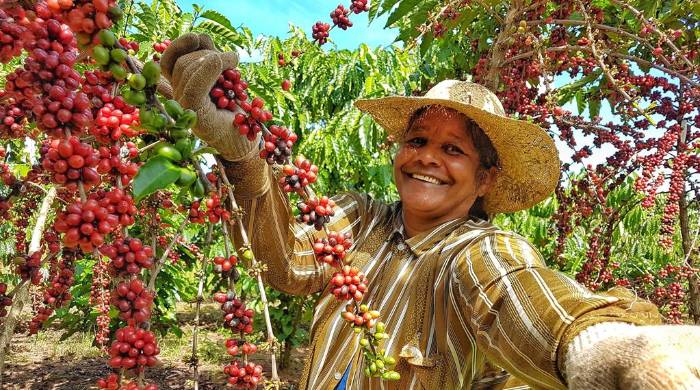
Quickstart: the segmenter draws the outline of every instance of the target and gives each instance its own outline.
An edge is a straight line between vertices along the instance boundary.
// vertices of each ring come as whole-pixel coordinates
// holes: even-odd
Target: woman
[[[422,97],[397,97],[360,101],[355,104],[401,141],[394,163],[394,175],[401,201],[389,206],[362,194],[350,193],[336,197],[338,207],[329,229],[353,232],[354,244],[350,261],[369,276],[369,288],[362,301],[381,311],[391,337],[384,345],[390,355],[400,357],[395,369],[402,375],[398,382],[382,382],[362,376],[363,363],[354,332],[339,318],[344,304],[325,293],[315,307],[310,358],[301,378],[301,388],[317,389],[354,388],[504,388],[515,385],[506,372],[535,388],[700,388],[700,361],[691,351],[700,344],[700,333],[696,327],[648,326],[660,322],[654,306],[620,290],[596,295],[560,273],[547,269],[541,256],[524,238],[500,230],[486,221],[490,215],[527,208],[551,194],[558,180],[559,163],[553,141],[536,125],[505,117],[502,106],[493,93],[477,84],[444,80]],[[196,133],[226,158],[227,172],[235,187],[235,195],[245,212],[245,226],[253,239],[254,253],[269,266],[265,278],[271,286],[292,294],[309,294],[325,290],[333,270],[316,262],[311,248],[316,232],[310,227],[295,224],[287,197],[277,186],[275,173],[257,154],[257,144],[242,137],[232,127],[233,114],[216,108],[207,95],[221,71],[237,66],[236,54],[217,52],[208,36],[188,34],[176,40],[162,57],[162,68],[181,104],[198,112],[199,122]]]

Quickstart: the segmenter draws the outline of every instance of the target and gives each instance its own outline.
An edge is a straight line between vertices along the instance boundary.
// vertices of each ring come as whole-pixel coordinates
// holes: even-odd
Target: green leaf
[[[589,101],[589,114],[591,119],[600,115],[601,103],[600,99],[596,98],[590,98]]]
[[[233,31],[237,30],[233,26],[228,18],[222,14],[216,11],[212,10],[208,10],[199,15],[199,16],[217,23]]]
[[[172,164],[169,160],[162,156],[155,156],[147,161],[140,169],[134,179],[133,192],[134,197],[138,201],[148,195],[173,183],[179,178],[180,174],[179,168]]]
[[[415,9],[423,0],[403,0],[396,9],[392,12],[387,21],[385,27],[389,27],[399,20],[404,16],[405,16]]]
[[[584,94],[583,90],[579,89],[576,93],[575,97],[577,106],[578,114],[581,115],[586,108],[587,105],[585,93]]]

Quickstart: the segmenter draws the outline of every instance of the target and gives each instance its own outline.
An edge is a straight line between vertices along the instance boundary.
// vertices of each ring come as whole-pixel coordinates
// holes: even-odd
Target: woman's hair
[[[467,132],[471,139],[479,155],[480,164],[480,168],[478,172],[478,180],[482,180],[486,172],[490,167],[499,167],[499,161],[497,153],[491,141],[478,124],[462,113],[457,112],[462,116],[465,121]],[[484,202],[483,197],[478,197],[472,206],[469,211],[469,216],[478,218],[489,221],[490,217],[484,210]],[[424,115],[432,107],[439,107],[440,109],[457,111],[447,107],[430,105],[422,107],[414,112],[410,118],[406,130],[411,129],[415,122]]]

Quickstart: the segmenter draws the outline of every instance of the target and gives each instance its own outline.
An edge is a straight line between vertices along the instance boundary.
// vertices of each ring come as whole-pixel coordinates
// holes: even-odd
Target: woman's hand
[[[173,92],[173,98],[179,102],[184,108],[191,109],[197,113],[198,123],[193,132],[210,146],[214,147],[225,160],[232,161],[239,161],[257,155],[258,140],[250,141],[245,137],[240,135],[233,125],[234,112],[218,109],[211,100],[209,93],[221,73],[226,69],[235,68],[238,63],[238,54],[233,52],[219,52],[208,35],[188,33],[181,36],[174,41],[164,53],[161,62],[162,73],[170,82]]]
[[[700,389],[700,326],[668,326],[648,326],[630,327],[621,332],[570,352],[567,357],[566,370],[570,389],[581,389]]]

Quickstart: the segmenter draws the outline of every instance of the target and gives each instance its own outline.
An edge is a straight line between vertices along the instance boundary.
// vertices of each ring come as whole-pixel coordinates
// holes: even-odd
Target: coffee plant
[[[3,2],[0,6],[0,217],[1,267],[0,288],[0,381],[3,375],[7,349],[24,306],[32,299],[27,331],[33,334],[53,325],[69,334],[95,329],[95,343],[111,372],[94,383],[104,389],[157,389],[148,379],[148,369],[160,363],[159,338],[180,330],[172,314],[177,300],[195,303],[191,353],[188,357],[195,389],[201,377],[199,335],[202,305],[213,301],[219,309],[227,361],[222,367],[220,384],[236,388],[280,387],[277,358],[284,366],[310,318],[313,297],[291,297],[263,286],[264,265],[252,251],[231,186],[215,151],[192,134],[197,117],[173,100],[160,75],[159,58],[175,38],[189,31],[209,34],[220,49],[263,52],[263,60],[224,71],[209,94],[217,108],[236,111],[231,136],[262,137],[259,157],[281,172],[278,186],[291,197],[296,219],[319,232],[313,249],[318,261],[336,268],[326,290],[345,306],[341,318],[359,334],[366,376],[396,380],[395,359],[380,348],[391,332],[381,320],[381,312],[361,302],[369,286],[362,271],[346,263],[353,238],[327,229],[336,204],[326,195],[354,189],[391,202],[398,196],[391,182],[391,153],[395,144],[377,125],[351,107],[355,98],[421,94],[443,78],[473,79],[496,91],[508,113],[540,124],[557,140],[564,162],[561,184],[553,196],[529,210],[497,217],[496,224],[524,234],[541,250],[550,265],[568,273],[593,290],[624,286],[658,305],[669,322],[700,321],[700,288],[698,284],[698,204],[700,61],[696,31],[699,9],[626,0],[479,3],[470,1],[354,0],[329,11],[329,20],[316,22],[308,34],[292,24],[289,38],[255,38],[246,27],[236,27],[220,13],[194,5],[192,13],[184,12],[172,1],[40,0]],[[387,15],[387,25],[398,28],[403,47],[334,50],[324,47],[333,28],[351,29],[353,15],[367,12],[371,20]],[[270,356],[266,368],[248,358],[261,353]],[[244,238],[241,247],[231,247],[233,234]]]

